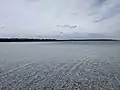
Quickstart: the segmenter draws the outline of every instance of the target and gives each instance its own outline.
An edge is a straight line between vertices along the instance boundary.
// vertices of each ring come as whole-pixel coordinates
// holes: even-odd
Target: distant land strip
[[[120,41],[120,40],[112,39],[67,39],[63,40],[55,39],[37,39],[23,38],[0,38],[0,42],[51,42],[56,41],[54,42],[61,41]]]

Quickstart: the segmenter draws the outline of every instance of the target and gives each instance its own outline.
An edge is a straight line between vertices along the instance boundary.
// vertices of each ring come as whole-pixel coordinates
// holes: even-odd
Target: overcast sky
[[[76,37],[77,38],[87,37],[94,38],[98,37],[99,38],[113,38],[120,39],[120,0],[0,0],[0,37],[11,37],[16,36],[25,37],[34,37],[45,36],[49,38],[51,37],[56,38],[63,37],[72,38]]]

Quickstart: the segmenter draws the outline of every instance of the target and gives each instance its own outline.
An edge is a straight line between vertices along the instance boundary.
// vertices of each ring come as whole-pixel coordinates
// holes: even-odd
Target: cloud
[[[105,20],[108,19],[112,18],[120,14],[120,5],[115,5],[117,6],[113,7],[109,10],[105,12],[101,18],[98,19],[100,20],[95,20],[95,22],[100,22]]]
[[[77,28],[79,26],[75,25],[56,25],[59,29],[59,27],[62,28],[67,28],[65,27],[70,28]]]
[[[59,32],[63,32],[67,37],[67,34],[69,34],[72,36],[76,35],[78,35],[73,33],[86,33],[86,34],[90,33],[95,33],[97,37],[101,33],[105,35],[101,35],[98,37],[104,37],[106,35],[107,37],[116,36],[116,38],[119,38],[120,32],[118,32],[120,29],[120,5],[120,1],[118,0],[70,0],[0,0],[0,24],[4,24],[4,29],[0,27],[0,35],[19,36],[45,36],[54,36],[58,35]],[[96,36],[92,34],[92,35],[89,36],[94,37]],[[84,35],[87,37],[90,35]],[[72,33],[75,35],[70,34],[70,33]]]
[[[105,20],[110,19],[118,15],[120,15],[120,2],[117,0],[115,0],[114,4],[112,1],[113,0],[97,0],[95,1],[100,3],[95,4],[95,8],[94,6],[95,9],[93,9],[93,13],[90,15],[96,17],[96,18],[93,22],[97,23]],[[97,10],[96,8],[97,6]]]

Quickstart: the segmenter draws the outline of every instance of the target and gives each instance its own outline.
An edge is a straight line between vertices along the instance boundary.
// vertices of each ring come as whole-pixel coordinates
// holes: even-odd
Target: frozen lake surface
[[[96,42],[74,42],[70,41],[72,42],[49,42],[19,43],[21,42],[15,43],[16,42],[8,43],[0,43],[0,90],[120,90],[120,42],[114,41],[105,42],[100,41]]]

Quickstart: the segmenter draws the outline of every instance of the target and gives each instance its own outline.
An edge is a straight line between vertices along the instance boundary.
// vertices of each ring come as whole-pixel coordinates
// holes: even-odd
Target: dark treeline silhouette
[[[69,39],[65,40],[51,39],[36,39],[22,38],[0,38],[0,42],[45,42],[58,41],[117,41],[119,40],[111,39]]]
[[[35,39],[23,38],[0,38],[0,42],[32,42],[45,41],[56,41],[56,39]]]

